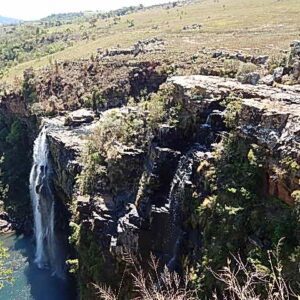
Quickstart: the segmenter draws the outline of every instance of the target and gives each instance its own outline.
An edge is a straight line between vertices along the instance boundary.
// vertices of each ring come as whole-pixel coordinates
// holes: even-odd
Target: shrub
[[[239,98],[235,96],[229,96],[224,100],[222,104],[226,107],[225,114],[225,123],[227,127],[231,129],[236,127],[237,126],[239,113],[242,107],[242,100]]]
[[[240,64],[237,74],[238,77],[243,75],[251,73],[257,71],[258,67],[255,64],[251,63],[240,63]]]
[[[107,178],[107,174],[106,163],[107,159],[115,159],[122,147],[133,147],[145,150],[153,135],[153,133],[163,122],[170,123],[183,124],[187,126],[184,122],[184,109],[180,109],[174,97],[174,86],[166,85],[156,94],[152,94],[148,100],[144,100],[139,103],[135,103],[131,102],[129,106],[120,109],[118,108],[109,110],[104,113],[98,125],[95,129],[92,135],[85,151],[82,156],[83,170],[78,178],[81,191],[84,192],[91,191],[100,180],[103,184]],[[191,122],[192,118],[187,119],[187,123]]]
[[[287,61],[287,56],[285,54],[281,53],[277,53],[272,55],[271,55],[268,60],[267,65],[268,69],[270,73],[273,73],[274,70],[279,67],[284,67],[286,65]]]
[[[281,244],[282,240],[278,244],[275,250],[268,251],[268,268],[260,268],[251,262],[245,263],[240,256],[232,256],[233,260],[227,259],[227,265],[218,272],[211,271],[217,280],[221,281],[225,286],[221,298],[224,299],[239,299],[243,300],[250,299],[283,300],[294,298],[299,298],[291,288],[289,284],[284,277],[282,270],[284,269],[280,257]],[[214,298],[219,298],[216,294]]]
[[[298,258],[297,250],[299,230],[297,216],[291,208],[278,199],[268,197],[263,194],[263,187],[261,183],[264,175],[265,152],[259,146],[250,144],[235,135],[229,135],[214,152],[214,159],[206,171],[205,179],[206,183],[205,194],[198,197],[199,206],[193,214],[192,220],[198,219],[198,227],[202,234],[201,246],[199,253],[198,267],[194,269],[194,281],[201,296],[209,298],[215,288],[219,297],[225,289],[208,270],[218,270],[224,268],[228,255],[240,252],[244,262],[249,260],[262,270],[269,269],[267,249],[276,246],[279,240],[286,237],[283,247],[282,263],[283,267],[282,273],[286,281],[290,283],[294,290],[298,289],[296,281],[298,266],[291,262]],[[239,297],[231,298],[227,294],[227,299],[240,299]],[[254,290],[259,293],[259,285]],[[264,288],[268,289],[267,282]],[[233,263],[230,267],[236,267]]]
[[[141,103],[142,108],[146,111],[148,112],[147,120],[150,128],[153,129],[157,128],[159,124],[167,120],[168,116],[168,108],[173,105],[170,105],[170,102],[172,102],[172,97],[173,91],[172,87],[166,85],[156,93],[151,95],[150,99]]]
[[[240,69],[241,62],[239,60],[233,59],[226,59],[224,62],[224,75],[228,76],[232,78],[234,78],[239,71]]]
[[[37,99],[37,95],[35,83],[35,75],[33,69],[28,69],[24,71],[24,77],[22,85],[22,92],[24,99],[30,103],[32,103],[36,101]]]
[[[71,235],[69,237],[69,243],[74,246],[77,246],[78,245],[80,230],[80,225],[75,224],[77,223],[71,222],[70,223]]]
[[[150,260],[148,272],[144,272],[140,264],[137,259],[127,255],[127,263],[132,271],[131,275],[133,287],[136,295],[133,299],[140,300],[195,300],[197,299],[195,291],[189,287],[190,281],[186,275],[181,277],[176,273],[169,271],[166,266],[162,269],[158,260],[152,255]],[[104,300],[116,300],[120,298],[120,292],[122,289],[121,285],[118,292],[113,291],[112,289],[103,285],[94,285],[100,298]]]
[[[128,27],[130,28],[135,26],[134,21],[135,20],[130,19],[132,20],[127,20]]]
[[[149,132],[146,122],[147,124],[146,113],[138,107],[129,107],[125,109],[113,109],[105,113],[93,133],[88,144],[86,149],[83,154],[81,159],[84,166],[83,170],[78,178],[81,191],[84,192],[91,192],[96,183],[100,181],[104,184],[107,173],[106,164],[106,159],[114,159],[118,153],[118,149],[121,149],[123,146],[128,147],[137,147],[143,149],[146,147]]]
[[[78,259],[70,259],[66,261],[67,266],[69,273],[74,274],[76,274],[78,272],[79,268],[79,263]]]
[[[4,248],[1,243],[0,246],[0,291],[6,283],[9,283],[13,281],[12,273],[13,275],[13,273],[11,269],[7,268],[6,261],[9,256],[8,251],[8,249]]]
[[[300,170],[300,166],[297,162],[297,161],[290,157],[285,157],[285,158],[281,160],[281,163],[285,169],[289,172],[293,174],[299,171]]]

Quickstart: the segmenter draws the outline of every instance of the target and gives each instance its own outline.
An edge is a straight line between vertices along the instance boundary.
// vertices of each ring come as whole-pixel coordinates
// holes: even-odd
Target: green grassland
[[[2,80],[9,81],[22,75],[23,71],[28,67],[39,68],[55,60],[76,59],[88,57],[99,48],[122,47],[128,46],[139,40],[151,37],[160,37],[167,41],[166,51],[168,56],[176,58],[177,55],[191,55],[204,47],[211,49],[222,48],[233,50],[241,50],[245,52],[270,54],[288,48],[290,41],[300,38],[300,0],[203,0],[192,3],[168,8],[164,7],[156,7],[117,17],[103,19],[99,18],[95,19],[96,14],[84,19],[76,19],[66,24],[46,28],[41,34],[45,36],[53,34],[62,34],[66,32],[73,38],[61,48],[57,47],[49,54],[49,49],[43,52],[43,47],[38,57],[29,58],[26,62],[16,63],[9,67]],[[203,26],[198,30],[183,30],[183,26],[188,26],[193,24],[199,24]],[[30,26],[37,27],[42,26],[38,23],[28,24],[23,25],[17,31],[24,30]]]

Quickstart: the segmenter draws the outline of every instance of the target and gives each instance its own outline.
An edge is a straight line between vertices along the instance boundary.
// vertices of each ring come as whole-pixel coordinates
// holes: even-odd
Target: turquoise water
[[[14,282],[11,284],[6,284],[3,289],[0,290],[0,300],[75,300],[76,298],[75,292],[77,287],[69,280],[64,280],[51,276],[50,272],[46,270],[39,270],[33,262],[34,258],[34,246],[31,238],[22,236],[17,236],[13,234],[10,235],[1,235],[0,240],[7,249],[8,247],[10,256],[7,262],[8,266],[13,269]]]

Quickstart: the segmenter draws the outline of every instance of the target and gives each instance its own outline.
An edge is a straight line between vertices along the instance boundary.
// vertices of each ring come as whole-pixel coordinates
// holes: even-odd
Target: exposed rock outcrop
[[[216,50],[211,52],[211,56],[214,58],[223,59],[230,59],[237,60],[242,62],[246,62],[250,63],[250,62],[257,65],[263,65],[267,62],[269,57],[266,55],[261,55],[257,56],[244,54],[241,52],[230,52],[226,50]]]
[[[116,48],[108,49],[105,51],[100,50],[102,49],[98,49],[98,52],[100,56],[100,58],[111,57],[123,55],[131,55],[136,56],[140,54],[142,54],[154,52],[161,52],[165,51],[165,43],[162,39],[154,37],[154,38],[139,41],[132,46],[133,47],[125,48]]]
[[[54,167],[54,183],[57,194],[68,207],[72,204],[78,209],[75,213],[81,229],[81,240],[83,249],[91,249],[95,246],[101,257],[101,279],[108,283],[117,283],[124,256],[127,252],[136,253],[146,260],[151,252],[155,254],[172,269],[180,270],[180,257],[188,252],[193,253],[193,249],[201,244],[200,237],[187,224],[192,187],[202,181],[196,171],[200,163],[211,158],[211,151],[226,129],[224,122],[224,106],[220,103],[233,94],[241,100],[241,109],[238,113],[238,126],[237,131],[241,139],[245,139],[258,145],[268,152],[266,167],[266,193],[273,195],[293,206],[292,192],[299,189],[300,170],[296,167],[291,170],[291,158],[297,167],[300,163],[300,145],[299,134],[300,115],[299,111],[300,100],[298,87],[270,87],[266,85],[252,85],[242,84],[235,80],[200,75],[171,77],[167,83],[175,87],[177,98],[184,104],[194,121],[193,130],[186,132],[178,127],[168,124],[160,125],[147,150],[133,147],[117,147],[114,159],[107,160],[107,181],[102,181],[100,186],[95,187],[96,194],[81,196],[76,187],[76,178],[81,170],[79,156],[84,149],[88,137],[97,124],[97,118],[88,112],[73,112],[72,122],[65,122],[65,116],[47,120],[49,145]],[[93,276],[87,268],[83,267],[80,271],[82,284],[86,284],[85,280],[94,280]],[[279,169],[285,170],[283,176],[275,171]],[[202,192],[205,197],[205,187]]]
[[[287,203],[292,204],[293,200],[291,196],[292,192],[299,189],[300,170],[296,167],[294,171],[288,170],[283,171],[288,173],[287,177],[274,174],[274,169],[284,169],[284,161],[288,158],[300,166],[300,99],[298,86],[290,87],[272,88],[262,85],[255,86],[239,84],[234,80],[224,79],[215,77],[197,76],[189,77],[176,77],[170,80],[174,84],[182,86],[187,92],[197,89],[203,91],[203,95],[207,95],[214,100],[217,97],[223,97],[233,94],[238,95],[242,100],[242,107],[238,117],[239,132],[242,137],[249,139],[265,148],[269,150],[269,156],[268,161],[269,167],[266,176],[268,176],[269,185],[268,189],[270,194],[278,197]]]
[[[67,201],[71,201],[73,196],[76,177],[80,172],[81,168],[78,159],[79,156],[82,152],[86,143],[86,139],[92,132],[96,125],[94,121],[95,115],[90,111],[81,109],[73,112],[69,115],[65,117],[58,117],[44,120],[44,125],[48,126],[48,136],[50,150],[50,154],[52,158],[54,175],[53,179],[58,193]],[[72,122],[65,122],[71,118]]]
[[[0,212],[0,233],[9,233],[13,231],[14,229],[14,225],[11,219],[8,214],[4,212]]]

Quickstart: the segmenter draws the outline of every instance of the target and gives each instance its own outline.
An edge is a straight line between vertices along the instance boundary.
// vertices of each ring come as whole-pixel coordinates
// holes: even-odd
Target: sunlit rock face
[[[55,193],[64,205],[75,202],[77,209],[76,213],[83,233],[88,238],[81,243],[96,243],[98,251],[105,259],[101,263],[101,279],[106,282],[118,281],[118,270],[121,268],[125,253],[129,251],[147,259],[150,253],[154,253],[172,269],[180,271],[180,257],[190,250],[202,246],[199,234],[186,225],[186,221],[191,207],[187,197],[196,184],[205,196],[205,184],[199,184],[203,179],[195,170],[202,161],[211,159],[211,151],[227,130],[224,121],[224,108],[221,104],[228,95],[235,94],[241,99],[241,108],[237,120],[237,133],[241,138],[258,145],[268,151],[264,184],[266,193],[277,197],[288,204],[293,205],[292,191],[299,189],[299,170],[281,178],[275,173],[276,167],[280,167],[285,157],[291,157],[299,164],[299,107],[300,101],[297,87],[276,88],[265,85],[246,85],[234,80],[208,76],[180,76],[169,78],[168,83],[176,88],[176,97],[184,102],[185,106],[196,121],[192,131],[187,134],[170,124],[164,124],[159,127],[147,149],[140,149],[136,147],[116,147],[116,159],[107,161],[107,180],[99,182],[94,188],[95,194],[81,196],[76,187],[76,177],[80,172],[82,167],[79,157],[87,143],[87,139],[99,122],[105,117],[105,113],[98,118],[87,112],[77,112],[69,116],[47,120],[48,130],[49,153],[53,167],[53,179]],[[83,271],[82,281],[89,275]],[[70,217],[73,212],[66,210]],[[127,109],[121,109],[125,114]]]

